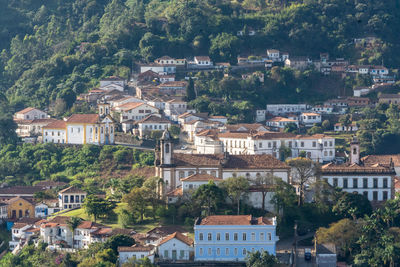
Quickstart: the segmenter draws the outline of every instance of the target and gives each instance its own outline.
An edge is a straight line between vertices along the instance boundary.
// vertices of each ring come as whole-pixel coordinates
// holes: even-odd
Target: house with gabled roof
[[[58,192],[59,206],[62,210],[65,209],[79,208],[83,204],[85,197],[86,199],[87,194],[86,192],[76,187],[72,186],[70,186]]]
[[[169,260],[175,261],[177,260],[182,261],[186,261],[190,260],[191,255],[193,252],[193,244],[194,244],[193,240],[179,232],[174,233],[164,238],[160,241],[157,248],[159,256],[161,261],[171,261]]]
[[[119,260],[120,265],[122,265],[128,262],[134,262],[147,258],[149,259],[151,263],[154,263],[154,258],[156,250],[156,247],[153,245],[144,245],[136,244],[130,247],[126,246],[119,246],[118,248]]]
[[[153,131],[164,131],[165,129],[169,129],[171,126],[171,121],[163,117],[159,114],[151,114],[141,120],[135,122],[134,127],[134,133],[140,137],[138,138],[142,138],[147,135],[148,135]]]
[[[29,107],[15,113],[14,116],[14,120],[18,121],[19,120],[26,120],[43,119],[48,118],[48,114],[45,112],[39,109],[31,107]]]
[[[141,120],[150,115],[155,113],[158,114],[160,110],[155,107],[145,103],[136,102],[134,103],[127,103],[113,108],[113,111],[119,113],[120,121],[121,123],[125,121],[132,120],[137,121]]]

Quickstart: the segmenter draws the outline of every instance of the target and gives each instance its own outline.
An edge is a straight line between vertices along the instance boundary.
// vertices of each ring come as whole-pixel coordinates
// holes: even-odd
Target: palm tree
[[[74,248],[74,233],[75,229],[79,226],[82,220],[81,218],[77,217],[72,217],[67,221],[67,225],[70,230],[71,230],[72,234],[72,248]]]

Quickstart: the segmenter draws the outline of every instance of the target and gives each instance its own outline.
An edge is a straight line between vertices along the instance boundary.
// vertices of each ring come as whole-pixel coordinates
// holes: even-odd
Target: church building
[[[194,154],[174,153],[172,140],[169,132],[165,129],[156,152],[156,171],[155,175],[164,180],[164,194],[168,193],[182,186],[181,180],[193,174],[207,174],[223,180],[233,177],[243,176],[251,181],[260,176],[275,176],[281,178],[284,182],[289,182],[290,167],[286,164],[270,155],[265,154],[259,155],[230,155],[229,153],[217,154]],[[253,187],[249,196],[249,203],[256,207],[261,207],[262,199],[262,194]],[[269,203],[272,193],[267,194],[265,203]]]

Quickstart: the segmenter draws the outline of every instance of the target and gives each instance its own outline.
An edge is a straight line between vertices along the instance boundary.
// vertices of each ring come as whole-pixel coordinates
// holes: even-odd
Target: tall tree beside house
[[[79,226],[82,221],[82,219],[78,217],[72,217],[67,221],[67,225],[70,230],[71,230],[72,234],[72,242],[74,248],[74,235],[75,235],[74,233],[75,229]]]
[[[339,118],[339,122],[344,126],[347,127],[351,125],[352,121],[352,119],[351,114],[346,114],[344,115]]]
[[[298,199],[298,206],[302,206],[304,201],[304,190],[305,184],[310,183],[313,178],[318,178],[319,174],[319,164],[315,163],[310,159],[304,158],[295,158],[287,161],[287,163],[292,169],[292,176],[293,182],[298,184],[300,193]]]
[[[258,176],[251,182],[252,184],[256,189],[256,190],[262,194],[262,210],[265,210],[265,202],[267,194],[267,193],[272,191],[276,183],[276,181],[281,180],[281,178],[273,175],[270,173],[265,173],[259,176]]]
[[[248,193],[249,185],[250,187],[249,181],[245,178],[241,176],[238,177],[231,177],[225,180],[221,183],[222,189],[223,187],[226,191],[228,196],[234,204],[235,202],[237,206],[237,215],[241,214],[240,213],[240,200]]]
[[[17,142],[18,138],[16,134],[16,132],[17,126],[12,117],[13,112],[6,97],[0,92],[0,145],[10,144],[13,143],[13,144]]]
[[[210,216],[212,212],[211,211],[212,209],[215,213],[218,209],[218,207],[224,200],[224,196],[223,192],[213,181],[209,181],[209,182],[210,183],[201,185],[194,193],[192,197],[194,201],[198,202],[201,207],[207,207],[207,215]]]
[[[196,98],[196,94],[194,84],[194,82],[192,78],[189,78],[189,81],[187,87],[186,86],[187,101],[191,101],[195,99]]]

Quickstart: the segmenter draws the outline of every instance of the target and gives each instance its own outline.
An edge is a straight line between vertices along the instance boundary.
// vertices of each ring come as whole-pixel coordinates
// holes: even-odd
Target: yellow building
[[[8,212],[8,218],[11,219],[18,219],[22,217],[27,217],[34,218],[35,216],[35,205],[30,201],[22,197],[16,197],[6,201],[6,202],[8,206],[7,208]]]

